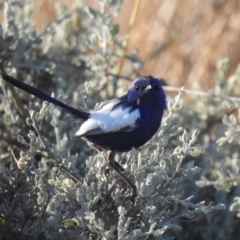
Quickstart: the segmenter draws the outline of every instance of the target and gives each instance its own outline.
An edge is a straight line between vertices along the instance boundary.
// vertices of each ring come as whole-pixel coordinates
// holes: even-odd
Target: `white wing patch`
[[[137,127],[138,125],[138,119],[140,119],[140,113],[138,109],[131,111],[131,107],[129,107],[123,108],[120,104],[120,106],[114,108],[115,104],[116,106],[116,101],[110,101],[110,102],[102,106],[102,108],[91,114],[88,120],[84,122],[74,136],[79,137],[85,135],[92,135],[106,133],[111,132],[122,131],[120,130],[130,131]]]

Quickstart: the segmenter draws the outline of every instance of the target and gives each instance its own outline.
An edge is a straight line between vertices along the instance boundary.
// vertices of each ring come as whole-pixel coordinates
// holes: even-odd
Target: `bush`
[[[180,89],[178,95],[168,101],[168,109],[158,133],[144,146],[126,153],[116,155],[115,160],[121,163],[126,173],[137,186],[138,196],[134,204],[129,200],[130,190],[114,172],[106,173],[107,168],[104,154],[98,154],[89,148],[84,141],[74,141],[70,138],[81,124],[52,106],[2,82],[1,109],[3,117],[1,121],[0,204],[1,239],[8,239],[236,239],[239,233],[235,211],[239,213],[239,125],[236,117],[239,106],[239,100],[228,96],[237,94],[240,77],[239,68],[231,78],[226,79],[225,74],[228,68],[228,61],[224,59],[218,62],[214,94]],[[127,58],[132,67],[132,75],[137,75],[143,62],[139,59],[134,49],[131,56],[125,56],[125,42],[117,38],[118,26],[113,23],[121,5],[120,1],[99,1],[100,7],[98,11],[79,2],[74,11],[70,13],[60,4],[58,8],[60,18],[56,24],[49,25],[42,34],[38,34],[29,23],[30,4],[19,2],[5,3],[4,9],[6,16],[0,35],[1,71],[17,77],[47,92],[58,91],[54,96],[72,106],[86,110],[94,108],[94,104],[126,92],[127,87],[123,79],[132,80],[118,74],[118,67],[123,57]],[[185,101],[184,93],[192,93],[192,98]]]

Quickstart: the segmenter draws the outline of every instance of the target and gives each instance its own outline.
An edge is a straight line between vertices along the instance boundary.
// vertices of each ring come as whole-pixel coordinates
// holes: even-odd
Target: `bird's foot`
[[[124,172],[124,168],[117,162],[116,161],[112,161],[112,163],[115,167],[117,169],[121,172],[123,173]]]
[[[124,172],[124,168],[117,162],[116,161],[112,161],[112,166],[113,164],[114,168],[118,170],[122,173]],[[108,176],[110,171],[109,167],[107,170],[106,168],[105,175],[106,176]]]

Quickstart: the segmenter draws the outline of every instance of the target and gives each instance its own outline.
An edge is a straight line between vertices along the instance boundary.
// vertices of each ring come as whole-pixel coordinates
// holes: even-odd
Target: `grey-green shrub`
[[[236,224],[235,213],[230,210],[239,212],[238,162],[239,146],[237,117],[227,116],[222,120],[224,115],[239,107],[238,99],[230,99],[227,95],[238,95],[236,90],[239,85],[239,70],[227,80],[225,74],[229,63],[224,59],[218,63],[216,78],[215,95],[209,94],[207,98],[196,95],[189,101],[184,101],[184,89],[180,89],[175,98],[168,100],[168,111],[158,132],[147,144],[139,149],[116,155],[115,160],[121,163],[126,173],[137,186],[138,196],[134,205],[130,200],[131,191],[113,171],[106,175],[107,166],[104,153],[99,155],[88,147],[83,140],[73,141],[71,137],[80,124],[59,110],[3,83],[1,85],[1,111],[3,112],[1,120],[0,171],[0,236],[4,239],[209,239],[235,239],[239,232]],[[59,19],[56,24],[49,25],[42,34],[38,34],[30,25],[29,20],[30,3],[5,3],[6,22],[0,29],[1,70],[13,75],[50,93],[54,91],[57,98],[74,106],[87,110],[95,107],[97,103],[125,93],[127,88],[117,70],[118,63],[124,52],[124,41],[118,39],[114,19],[121,6],[121,1],[99,1],[100,10],[90,8],[80,1],[70,15],[63,6],[59,5]],[[143,63],[136,55],[127,58],[132,66],[132,76],[137,74]],[[71,23],[79,28],[75,32],[71,32]],[[20,8],[24,10],[14,15],[13,11]],[[224,125],[228,126],[225,135]],[[14,162],[12,155],[16,155]]]

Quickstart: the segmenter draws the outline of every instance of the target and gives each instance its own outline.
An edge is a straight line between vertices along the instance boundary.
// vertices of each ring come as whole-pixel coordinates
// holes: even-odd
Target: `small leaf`
[[[116,36],[119,32],[119,25],[118,24],[114,24],[112,28],[110,29],[110,33],[112,37]]]

